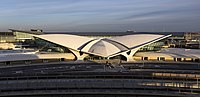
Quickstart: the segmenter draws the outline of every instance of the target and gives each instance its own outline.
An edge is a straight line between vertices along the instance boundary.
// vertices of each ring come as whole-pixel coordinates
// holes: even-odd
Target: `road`
[[[26,97],[35,95],[35,93],[40,93],[36,95],[44,95],[48,97],[47,95],[59,94],[60,95],[71,94],[75,95],[80,94],[88,94],[93,95],[102,94],[108,94],[116,96],[115,93],[130,95],[138,95],[144,97],[150,97],[171,96],[183,96],[187,97],[192,96],[200,96],[200,88],[198,79],[200,72],[197,64],[170,63],[124,63],[120,65],[102,64],[90,62],[61,62],[59,63],[49,63],[37,64],[21,65],[10,67],[0,67],[0,96],[22,96]]]

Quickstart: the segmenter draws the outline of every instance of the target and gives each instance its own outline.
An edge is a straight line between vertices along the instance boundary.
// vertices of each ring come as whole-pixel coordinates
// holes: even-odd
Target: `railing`
[[[140,91],[139,93],[143,93],[151,95],[176,95],[174,96],[181,95],[185,95],[187,92],[187,96],[189,95],[193,95],[200,96],[200,89],[196,88],[191,87],[196,84],[192,82],[171,82],[162,81],[158,81],[135,79],[85,79],[30,79],[26,80],[20,80],[4,81],[0,81],[0,91],[1,89],[0,95],[10,94],[15,93],[13,94],[20,93],[25,93],[29,92],[30,95],[33,91],[38,91],[42,92],[51,91],[59,93],[59,91],[64,91],[66,92],[73,91],[77,93],[95,93],[93,92],[102,93],[109,93],[113,94],[118,91],[119,93],[132,94],[139,94],[135,91]],[[167,84],[171,83],[175,86],[179,86],[184,85],[184,87],[174,87],[170,85]]]

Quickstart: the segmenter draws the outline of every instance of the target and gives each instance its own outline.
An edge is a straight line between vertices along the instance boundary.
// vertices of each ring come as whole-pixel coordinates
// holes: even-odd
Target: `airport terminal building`
[[[18,47],[25,48],[29,48],[33,49],[37,54],[36,59],[41,58],[56,58],[61,59],[66,58],[72,60],[103,60],[118,59],[126,61],[144,60],[157,61],[191,61],[198,62],[200,58],[200,52],[197,50],[193,50],[174,48],[168,48],[164,47],[165,45],[165,40],[173,35],[167,34],[164,35],[152,33],[138,33],[134,32],[114,33],[109,32],[109,33],[98,32],[96,33],[88,33],[90,32],[84,33],[61,33],[57,34],[51,33],[45,33],[40,30],[36,30],[26,31],[9,29],[12,31],[12,42],[10,41],[9,43],[16,43]],[[32,58],[28,56],[23,60],[31,60],[36,57]],[[2,42],[6,42],[5,39],[2,38]],[[3,60],[2,57],[2,61],[8,61],[10,60]],[[12,47],[9,44],[8,47]],[[60,54],[63,54],[61,58]],[[55,56],[53,57],[47,57],[49,56]],[[16,57],[12,58],[16,60]],[[64,57],[64,55],[68,55]]]
[[[122,56],[124,57],[126,61],[131,61],[133,60],[133,56],[140,48],[145,46],[156,42],[171,36],[172,35],[162,35],[148,34],[144,34],[128,35],[116,37],[106,38],[92,38],[81,36],[65,34],[46,34],[44,35],[34,35],[34,37],[62,46],[67,48],[68,49],[76,56],[77,60],[83,60],[89,56],[105,58],[106,59],[110,59],[114,58],[118,56]]]

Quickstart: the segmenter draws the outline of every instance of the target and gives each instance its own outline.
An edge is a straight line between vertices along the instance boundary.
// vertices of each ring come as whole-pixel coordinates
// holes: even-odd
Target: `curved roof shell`
[[[128,48],[127,48],[122,45],[113,43],[103,39],[99,39],[91,42],[80,51],[91,53],[94,54],[99,54],[101,56],[106,57],[113,54],[120,52],[124,50],[128,50]]]
[[[141,34],[127,35],[118,37],[108,38],[102,38],[96,39],[82,36],[63,34],[47,34],[43,35],[36,35],[34,36],[48,41],[53,43],[58,44],[63,46],[74,50],[83,52],[100,56],[104,57],[108,57],[125,51],[129,51],[135,48],[141,47],[147,44],[158,41],[164,38],[169,37],[169,34],[168,36],[164,35],[148,34]]]
[[[147,43],[160,38],[166,35],[149,34],[135,34],[133,35],[129,35],[118,37],[114,37],[110,39],[114,41],[115,41],[127,46],[129,48],[133,48],[137,46],[143,45]]]
[[[83,45],[87,42],[92,41],[90,40],[94,40],[92,38],[84,37],[75,35],[61,34],[47,34],[43,35],[34,35],[34,36],[48,41],[56,44],[62,45],[62,46],[76,50],[77,50]]]

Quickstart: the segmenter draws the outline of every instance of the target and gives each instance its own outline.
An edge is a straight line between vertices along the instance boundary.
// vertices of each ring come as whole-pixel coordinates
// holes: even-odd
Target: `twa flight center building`
[[[172,35],[167,35],[147,34],[141,34],[127,35],[114,37],[104,38],[99,38],[80,36],[76,35],[64,34],[45,34],[41,35],[35,35],[33,36],[41,40],[52,43],[53,44],[59,45],[66,48],[74,54],[77,60],[83,60],[89,56],[93,56],[100,57],[104,59],[111,59],[122,55],[125,61],[133,61],[133,55],[141,48],[150,44],[157,42],[166,38],[170,37]]]

